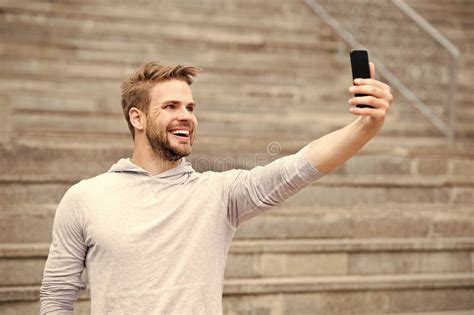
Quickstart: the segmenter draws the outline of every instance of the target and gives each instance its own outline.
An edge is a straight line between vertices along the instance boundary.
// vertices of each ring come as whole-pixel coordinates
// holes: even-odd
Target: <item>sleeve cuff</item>
[[[309,148],[310,144],[309,144],[304,147],[298,152],[296,153],[298,157],[300,162],[300,166],[301,174],[305,182],[313,182],[321,178],[322,177],[327,175],[327,174],[320,171],[311,163],[309,156]]]

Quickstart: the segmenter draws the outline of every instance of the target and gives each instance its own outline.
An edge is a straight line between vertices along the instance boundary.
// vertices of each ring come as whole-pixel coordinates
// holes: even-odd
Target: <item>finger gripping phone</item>
[[[350,53],[351,64],[353,80],[357,78],[361,78],[365,79],[370,78],[370,70],[369,63],[368,54],[367,50],[352,50]],[[366,105],[357,105],[356,108],[373,108],[372,106]],[[367,96],[364,94],[355,94],[356,97]]]

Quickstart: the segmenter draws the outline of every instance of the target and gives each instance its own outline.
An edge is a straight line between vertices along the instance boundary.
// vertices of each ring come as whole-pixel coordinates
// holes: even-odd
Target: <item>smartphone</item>
[[[370,78],[370,70],[369,63],[368,54],[367,50],[352,50],[350,53],[353,80],[357,78],[364,78],[362,79]],[[372,106],[366,105],[358,105],[355,107],[362,108],[373,108]],[[364,94],[355,94],[356,97],[363,96],[367,96]]]

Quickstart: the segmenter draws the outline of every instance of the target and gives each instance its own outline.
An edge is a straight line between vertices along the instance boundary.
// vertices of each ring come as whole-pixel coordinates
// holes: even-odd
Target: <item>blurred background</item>
[[[106,171],[118,158],[131,156],[132,142],[120,105],[120,84],[126,76],[146,61],[195,65],[204,69],[192,87],[198,110],[199,128],[191,160],[197,170],[224,170],[234,167],[249,168],[295,152],[312,140],[354,121],[347,108],[352,77],[348,52],[354,48],[366,48],[377,69],[377,78],[391,84],[395,100],[382,133],[335,173],[314,184],[275,209],[243,225],[236,235],[228,260],[224,290],[224,314],[414,314],[461,315],[474,314],[474,76],[474,0],[341,1],[314,0],[150,0],[128,1],[98,0],[0,0],[0,294],[0,314],[37,314],[42,274],[49,247],[55,208],[67,188],[79,181]],[[87,290],[76,303],[76,314],[90,314]]]

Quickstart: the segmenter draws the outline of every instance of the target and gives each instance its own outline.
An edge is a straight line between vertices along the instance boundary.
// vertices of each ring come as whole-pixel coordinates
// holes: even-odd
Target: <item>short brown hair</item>
[[[200,69],[192,66],[172,65],[161,65],[155,62],[148,62],[138,68],[136,72],[129,76],[127,78],[122,84],[121,104],[129,128],[133,138],[134,138],[135,134],[134,128],[130,121],[129,111],[132,107],[136,107],[147,114],[151,99],[150,92],[154,85],[159,82],[174,79],[185,81],[188,85],[192,84],[194,78]]]

